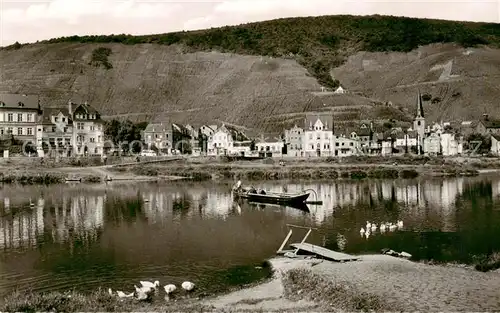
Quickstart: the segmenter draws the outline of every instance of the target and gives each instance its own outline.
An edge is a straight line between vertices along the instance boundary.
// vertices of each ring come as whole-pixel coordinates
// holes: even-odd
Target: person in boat
[[[251,186],[248,192],[251,193],[257,193],[257,190],[252,186]]]
[[[242,191],[242,189],[241,184],[242,184],[240,180],[233,186],[233,190],[237,192]]]
[[[263,195],[267,194],[266,193],[265,190],[261,189],[259,193]]]

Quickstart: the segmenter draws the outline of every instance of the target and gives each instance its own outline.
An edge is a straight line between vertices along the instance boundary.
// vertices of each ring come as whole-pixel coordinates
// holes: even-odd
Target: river
[[[475,256],[500,252],[500,177],[482,177],[421,180],[378,180],[311,182],[263,182],[254,184],[270,191],[315,189],[323,205],[309,205],[310,213],[295,209],[233,202],[230,191],[233,182],[217,183],[144,183],[88,185],[24,186],[4,185],[0,190],[0,297],[16,289],[42,291],[75,289],[88,292],[99,287],[131,291],[139,280],[158,280],[163,284],[174,283],[178,285],[186,280],[194,282],[200,291],[210,293],[223,291],[232,286],[251,282],[269,274],[261,262],[273,256],[288,232],[287,223],[317,227],[307,241],[352,254],[377,253],[384,248],[408,252],[418,259],[466,263],[472,263]],[[374,223],[403,221],[403,228],[381,233],[379,229],[367,236],[359,233],[367,221]],[[296,230],[290,241],[297,242],[304,234],[304,230]]]

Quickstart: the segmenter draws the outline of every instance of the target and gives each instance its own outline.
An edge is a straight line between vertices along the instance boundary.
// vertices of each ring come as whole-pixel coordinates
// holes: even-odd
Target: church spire
[[[422,102],[422,97],[419,89],[418,91],[417,102],[417,106],[416,117],[419,118],[424,118],[424,114]]]

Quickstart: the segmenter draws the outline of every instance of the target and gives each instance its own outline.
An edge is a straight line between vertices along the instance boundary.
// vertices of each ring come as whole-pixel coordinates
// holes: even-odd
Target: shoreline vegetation
[[[256,282],[204,297],[187,297],[177,294],[169,302],[165,302],[160,289],[159,294],[150,302],[141,302],[131,299],[121,299],[111,295],[102,287],[95,291],[84,293],[74,291],[37,293],[15,291],[0,302],[0,311],[10,312],[71,311],[119,311],[126,312],[135,311],[150,312],[154,311],[173,312],[206,312],[210,311],[239,312],[262,311],[285,312],[290,310],[317,311],[343,310],[348,311],[379,312],[391,310],[403,311],[412,309],[445,310],[478,309],[491,310],[491,304],[498,300],[498,292],[493,302],[485,300],[500,287],[500,272],[482,273],[469,267],[443,266],[426,264],[383,255],[362,255],[360,261],[342,263],[332,262],[316,259],[292,259],[277,257],[269,260],[272,271],[270,276]],[[469,289],[466,296],[457,291],[466,281]],[[421,278],[415,277],[415,271],[426,272]],[[414,297],[418,292],[423,298]],[[376,286],[380,284],[384,284],[384,289]],[[401,283],[405,288],[394,286]],[[395,270],[399,275],[390,275]],[[426,297],[432,297],[431,304]],[[387,282],[380,279],[382,274]],[[379,283],[370,285],[370,281]],[[489,286],[487,291],[483,286]]]
[[[0,183],[35,184],[57,184],[72,181],[84,183],[102,183],[107,180],[163,180],[184,179],[194,181],[201,181],[227,179],[240,179],[249,181],[268,180],[290,180],[299,179],[303,180],[372,179],[411,179],[419,177],[444,177],[475,176],[483,172],[500,170],[500,158],[447,158],[416,156],[411,157],[350,157],[342,159],[336,158],[288,158],[278,159],[238,160],[227,157],[187,157],[180,159],[168,158],[151,160],[143,156],[138,164],[133,157],[113,159],[105,165],[98,159],[67,160],[58,162],[12,159],[0,163]],[[285,162],[284,167],[279,164],[280,160]]]

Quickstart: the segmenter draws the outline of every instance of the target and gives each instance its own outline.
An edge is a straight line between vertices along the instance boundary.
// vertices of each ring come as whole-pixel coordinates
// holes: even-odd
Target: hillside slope
[[[82,44],[61,43],[52,45],[40,44],[29,45],[17,50],[1,51],[2,67],[0,92],[37,93],[46,107],[64,105],[71,99],[75,101],[89,101],[109,117],[125,117],[134,120],[159,120],[170,119],[183,123],[203,123],[224,122],[267,130],[274,130],[302,120],[305,111],[334,109],[338,120],[349,120],[362,118],[373,106],[373,102],[367,99],[345,95],[320,97],[313,94],[322,90],[316,79],[307,74],[306,70],[293,60],[277,59],[210,52],[183,53],[181,47],[146,44],[129,46],[120,44]],[[109,47],[112,52],[108,59],[113,67],[109,70],[89,64],[92,53],[97,47]],[[278,122],[269,120],[269,116],[279,116]]]
[[[489,114],[500,118],[500,50],[485,47],[479,48],[463,48],[457,45],[449,44],[436,44],[425,46],[408,53],[376,53],[360,52],[351,56],[345,64],[332,71],[334,77],[340,80],[345,88],[354,92],[385,101],[391,101],[395,106],[402,105],[411,110],[415,110],[415,97],[417,88],[424,95],[430,96],[424,98],[424,112],[431,121],[448,120],[462,120],[481,118],[482,114]]]
[[[497,102],[500,53],[500,24],[463,23],[391,17],[322,16],[316,17],[283,19],[201,31],[142,36],[117,35],[56,38],[47,42],[25,45],[16,44],[1,50],[0,92],[39,93],[44,103],[52,106],[64,104],[70,99],[88,100],[108,117],[126,117],[135,120],[160,120],[168,118],[185,123],[202,123],[225,122],[270,131],[301,122],[305,111],[333,110],[337,122],[373,119],[409,119],[414,113],[415,96],[418,89],[431,95],[431,100],[424,107],[430,119],[478,117],[482,112],[500,116],[500,107]],[[322,86],[336,87],[340,81],[343,86],[359,95],[334,95],[320,91]],[[480,48],[466,50],[454,44],[428,45],[437,42],[458,42],[464,46],[483,44]],[[109,48],[109,52],[96,56],[96,51]],[[393,106],[382,105],[390,100]]]

